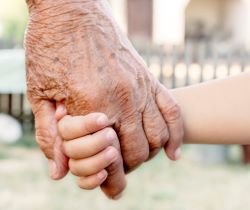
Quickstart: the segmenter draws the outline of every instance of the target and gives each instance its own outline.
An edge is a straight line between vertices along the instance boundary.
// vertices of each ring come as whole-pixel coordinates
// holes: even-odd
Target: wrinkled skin
[[[66,175],[68,168],[68,158],[64,155],[61,145],[62,140],[57,131],[57,120],[55,116],[56,102],[64,102],[69,115],[85,115],[92,112],[101,112],[106,114],[110,120],[110,124],[116,131],[120,139],[121,155],[120,161],[110,166],[108,170],[110,176],[102,186],[103,191],[112,198],[121,192],[125,187],[124,168],[125,172],[129,172],[156,154],[165,145],[167,155],[174,160],[176,150],[181,144],[183,132],[180,110],[167,91],[149,72],[145,64],[128,40],[120,31],[112,17],[108,3],[104,0],[63,0],[59,1],[51,0],[28,0],[30,19],[27,29],[25,42],[28,95],[36,119],[36,134],[38,143],[49,160],[50,173],[52,178],[59,179]],[[118,150],[119,145],[115,145]]]

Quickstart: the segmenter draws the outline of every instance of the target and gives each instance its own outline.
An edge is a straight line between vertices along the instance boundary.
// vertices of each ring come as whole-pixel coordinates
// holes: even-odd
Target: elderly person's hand
[[[145,64],[128,40],[120,31],[111,14],[107,0],[81,0],[77,1],[69,0],[27,0],[30,12],[30,19],[27,29],[25,42],[27,75],[28,97],[31,103],[36,122],[36,134],[38,143],[49,160],[51,178],[59,179],[66,175],[68,168],[68,159],[63,152],[61,138],[57,130],[57,120],[55,116],[56,102],[64,101],[68,115],[84,115],[94,112],[101,112],[106,114],[110,120],[109,124],[115,129],[119,137],[124,166],[126,172],[133,170],[142,163],[152,157],[164,146],[168,156],[173,160],[178,158],[183,135],[183,126],[179,108],[167,91],[150,73]]]

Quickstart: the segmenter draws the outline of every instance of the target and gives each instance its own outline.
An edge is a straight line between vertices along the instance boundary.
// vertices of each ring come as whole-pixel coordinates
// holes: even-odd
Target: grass
[[[56,182],[49,179],[47,175],[47,162],[41,153],[35,148],[29,148],[18,146],[12,147],[0,146],[0,154],[4,154],[4,158],[0,158],[0,210],[66,210],[70,209],[93,210],[194,210],[219,210],[223,209],[227,210],[250,209],[250,203],[249,195],[250,187],[250,170],[238,164],[226,165],[206,165],[193,161],[190,157],[190,148],[185,150],[182,160],[176,163],[171,162],[166,159],[164,154],[160,154],[157,158],[145,164],[136,171],[128,176],[128,186],[122,199],[118,201],[111,201],[105,198],[99,190],[89,191],[83,191],[76,186],[74,177],[69,175],[63,180]]]

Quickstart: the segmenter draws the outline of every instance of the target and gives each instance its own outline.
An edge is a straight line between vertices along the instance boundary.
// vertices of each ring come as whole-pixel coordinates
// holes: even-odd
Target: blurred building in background
[[[112,6],[117,20],[122,28],[134,42],[145,40],[149,41],[155,44],[159,44],[164,45],[168,44],[173,45],[181,45],[187,41],[204,41],[208,42],[219,43],[221,48],[229,48],[233,50],[239,49],[243,46],[250,47],[250,0],[177,0],[173,1],[169,0],[110,0]]]
[[[34,129],[34,124],[33,117],[30,106],[25,95],[26,95],[25,72],[24,55],[24,51],[21,49],[12,49],[6,50],[0,50],[0,114],[4,113],[13,117],[17,119],[21,123],[23,130],[29,130],[29,131]],[[9,122],[5,120],[0,119],[0,142],[3,141],[3,136],[4,132],[9,132],[11,134],[15,131],[7,124],[6,126],[10,129],[6,131],[6,127],[2,126],[3,122]]]

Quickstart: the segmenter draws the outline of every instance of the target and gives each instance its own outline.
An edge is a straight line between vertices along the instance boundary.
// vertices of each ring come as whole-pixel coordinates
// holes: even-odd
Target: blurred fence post
[[[24,94],[0,94],[0,113],[4,113],[9,115],[13,117],[19,121],[23,129],[23,130],[32,131],[34,130],[34,117],[31,111],[27,111],[27,107],[24,106],[25,101],[26,99]]]
[[[187,42],[185,47],[184,50],[184,60],[186,68],[185,82],[185,86],[188,86],[190,82],[189,73],[189,69],[191,62],[191,46],[190,42]]]
[[[172,88],[176,88],[176,75],[175,73],[177,61],[177,55],[176,46],[173,46],[172,49]]]
[[[2,111],[2,94],[0,94],[0,114]]]
[[[161,50],[160,53],[159,57],[160,61],[159,60],[160,69],[159,80],[163,85],[165,83],[164,74],[163,75],[164,66],[165,58],[165,54],[163,50]]]

